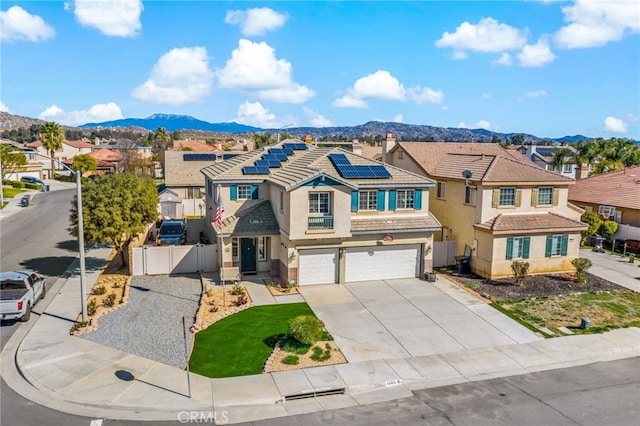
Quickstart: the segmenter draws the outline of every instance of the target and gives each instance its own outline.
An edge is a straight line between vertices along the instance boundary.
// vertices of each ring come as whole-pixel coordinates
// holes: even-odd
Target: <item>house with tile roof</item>
[[[97,149],[85,154],[90,156],[96,160],[96,171],[92,174],[101,175],[124,172],[124,155],[120,151],[109,149]],[[73,166],[74,157],[69,159],[65,160],[62,163],[70,167]]]
[[[620,226],[614,238],[619,239],[640,239],[640,166],[602,174],[579,180],[569,188],[569,201],[584,209],[596,212],[603,218],[616,221]]]
[[[432,180],[393,166],[382,164],[337,147],[320,147],[297,140],[286,140],[276,145],[239,155],[224,161],[214,163],[202,169],[206,182],[206,199],[209,240],[219,242],[223,276],[228,276],[228,270],[244,274],[266,272],[284,282],[294,282],[300,285],[339,283],[376,279],[411,277],[421,277],[432,270],[432,251],[433,233],[440,230],[440,224],[429,211],[429,189],[435,187]],[[216,224],[216,213],[220,213],[220,220]]]
[[[62,148],[54,153],[54,158],[59,161],[53,164],[56,168],[55,172],[61,172],[65,169],[59,163],[72,159],[75,155],[87,154],[92,151],[95,147],[92,143],[86,140],[69,141],[65,140],[62,145]],[[43,155],[37,160],[42,163],[43,173],[47,179],[52,177],[51,162],[47,157],[51,154],[42,145],[42,141],[38,140],[37,141],[25,143],[25,147],[35,150],[38,154]]]
[[[580,231],[587,228],[580,220],[582,210],[568,203],[568,189],[575,180],[539,168],[517,152],[504,149],[497,144],[481,143],[450,143],[398,142],[385,156],[387,163],[436,180],[436,189],[430,192],[430,210],[442,224],[444,230],[435,236],[438,241],[457,241],[455,254],[459,256],[469,255],[471,270],[481,276],[493,279],[512,275],[511,264],[513,260],[526,260],[530,265],[529,273],[535,274],[574,271],[570,261],[579,256]],[[451,264],[451,256],[443,256],[443,264]],[[442,245],[436,243],[435,247],[438,251]]]

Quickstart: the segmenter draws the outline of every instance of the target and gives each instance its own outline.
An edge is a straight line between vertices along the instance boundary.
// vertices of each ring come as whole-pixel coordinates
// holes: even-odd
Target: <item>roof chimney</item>
[[[382,161],[383,163],[387,163],[387,154],[396,144],[396,139],[391,135],[393,134],[389,133],[386,136],[385,140],[383,141],[382,152]]]
[[[360,144],[358,139],[354,139],[352,142],[352,151],[353,153],[358,155],[362,155],[362,144]]]

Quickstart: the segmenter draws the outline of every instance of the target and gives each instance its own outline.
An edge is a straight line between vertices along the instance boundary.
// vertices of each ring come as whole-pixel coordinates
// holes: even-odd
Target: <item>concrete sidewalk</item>
[[[17,393],[41,405],[72,414],[113,419],[150,420],[179,420],[193,412],[216,419],[221,423],[234,423],[381,402],[410,396],[413,390],[619,359],[640,356],[640,328],[620,329],[603,334],[570,336],[517,344],[408,358],[384,359],[233,378],[211,379],[194,374],[190,374],[191,396],[187,384],[187,372],[69,335],[69,330],[76,317],[80,303],[79,279],[76,272],[69,279],[60,279],[50,290],[44,304],[35,310],[42,315],[34,315],[31,321],[20,325],[3,350],[0,360],[3,378]],[[288,395],[320,393],[344,389],[344,394],[316,397],[298,400],[285,400]],[[93,265],[87,275],[87,288],[91,286],[100,274],[100,265]],[[107,259],[110,249],[90,250],[89,257]]]
[[[594,252],[590,250],[582,249],[579,255],[592,261],[593,265],[589,270],[590,273],[614,283],[625,287],[640,293],[640,267],[637,266],[640,264],[640,259],[636,259],[635,263],[629,263],[629,259],[615,254]]]

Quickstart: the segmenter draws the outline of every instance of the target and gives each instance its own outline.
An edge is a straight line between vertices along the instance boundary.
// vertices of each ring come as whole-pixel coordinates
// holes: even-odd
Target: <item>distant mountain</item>
[[[167,131],[196,130],[224,133],[244,133],[262,130],[255,127],[239,124],[235,122],[217,123],[212,123],[200,120],[190,116],[166,114],[155,114],[145,118],[128,118],[97,123],[89,123],[78,126],[81,128],[114,127],[139,127],[151,131],[153,131],[159,127],[164,127]]]
[[[561,143],[573,143],[581,141],[587,141],[593,138],[591,138],[581,135],[575,135],[573,136],[565,136],[561,138],[557,138],[551,139],[550,140]]]

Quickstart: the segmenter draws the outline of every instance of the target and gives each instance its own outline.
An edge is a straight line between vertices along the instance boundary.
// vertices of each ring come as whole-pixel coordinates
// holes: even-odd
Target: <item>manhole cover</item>
[[[332,382],[336,380],[337,380],[337,376],[336,376],[332,374],[327,374],[329,375],[325,375],[321,376],[321,380],[327,382]]]

